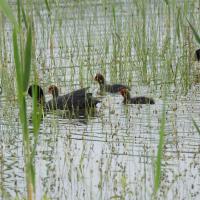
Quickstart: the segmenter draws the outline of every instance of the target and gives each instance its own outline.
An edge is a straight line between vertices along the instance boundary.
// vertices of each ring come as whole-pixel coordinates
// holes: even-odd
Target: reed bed
[[[194,0],[135,1],[61,1],[27,1],[20,0],[16,2],[1,0],[0,5],[1,10],[0,23],[2,30],[0,38],[0,80],[3,92],[1,99],[1,127],[0,131],[2,144],[0,155],[0,194],[2,199],[158,199],[196,199],[199,195],[198,171],[195,166],[199,164],[199,108],[200,96],[197,83],[194,77],[198,70],[199,63],[194,59],[194,54],[200,43],[199,30],[199,2]],[[43,110],[39,107],[36,101],[36,90],[33,100],[27,97],[27,89],[30,84],[40,84],[46,94],[48,85],[55,84],[60,88],[60,92],[64,94],[75,89],[90,86],[90,91],[98,96],[97,87],[93,80],[97,72],[104,74],[108,82],[118,82],[131,86],[131,93],[135,96],[145,95],[153,97],[156,101],[155,106],[131,106],[122,104],[122,98],[118,95],[108,95],[103,97],[101,105],[98,109],[97,115],[89,116],[85,119],[67,118],[61,113],[55,112],[42,117]]]

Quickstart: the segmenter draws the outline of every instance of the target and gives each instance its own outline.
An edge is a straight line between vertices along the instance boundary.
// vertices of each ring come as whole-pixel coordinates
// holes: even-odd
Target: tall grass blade
[[[49,5],[48,0],[45,0],[45,4],[48,11],[50,14],[50,9]]]
[[[24,153],[25,169],[26,173],[27,195],[27,199],[32,199],[33,195],[34,193],[35,195],[35,167],[34,162],[35,148],[36,144],[34,144],[34,148],[31,147],[31,144],[29,138],[29,133],[27,117],[27,112],[25,96],[29,81],[31,65],[32,45],[32,29],[31,22],[28,27],[27,34],[27,38],[25,48],[21,47],[23,46],[18,45],[18,33],[16,28],[14,25],[13,34],[13,40],[14,58],[16,70],[17,87],[18,95],[18,100],[19,110],[20,120],[22,125]],[[20,49],[25,51],[21,54],[20,53]],[[23,57],[23,62],[21,62],[21,57]],[[38,130],[38,125],[37,123],[36,130]],[[35,138],[34,136],[34,138],[37,143],[37,137]],[[18,47],[20,46],[21,48]]]
[[[42,120],[43,109],[42,107],[38,105],[37,99],[37,95],[38,93],[37,88],[33,88],[33,108],[32,119],[33,125],[34,141],[34,145],[32,151],[31,159],[34,159],[36,148],[37,143],[38,139],[38,135],[40,126],[41,118]]]
[[[179,42],[180,40],[180,22],[181,14],[181,10],[179,6],[176,20],[177,21],[176,26],[176,33],[178,37]]]
[[[26,29],[28,29],[28,25],[25,11],[23,7],[22,8],[22,15]]]
[[[167,4],[165,5],[169,5],[169,1],[168,0],[165,0],[163,1]]]
[[[19,111],[20,119],[22,127],[23,137],[24,155],[25,167],[26,175],[27,193],[27,197],[28,199],[32,199],[32,189],[33,187],[31,182],[31,178],[30,163],[31,165],[30,156],[30,150],[29,133],[27,119],[27,114],[26,105],[25,94],[23,84],[24,80],[22,79],[24,78],[23,69],[22,65],[20,61],[20,57],[17,40],[17,32],[16,27],[14,27],[13,32],[13,40],[14,56],[16,71],[17,87],[18,99]]]
[[[199,134],[200,134],[200,129],[197,124],[195,120],[192,118],[193,125],[194,125]]]
[[[13,14],[13,12],[9,6],[8,2],[7,4],[7,1],[4,0],[0,0],[0,8],[9,19],[16,27],[17,23]]]
[[[188,19],[187,18],[188,24],[189,22],[190,27],[192,30],[196,40],[200,45],[200,36],[199,35],[192,24],[190,23]]]
[[[21,1],[19,0],[17,0],[17,12],[18,22],[19,28],[21,31]]]
[[[161,125],[159,133],[160,137],[159,142],[157,155],[157,159],[155,164],[155,168],[154,183],[154,195],[156,194],[158,190],[160,185],[161,169],[161,164],[163,152],[164,139],[165,129],[165,121],[166,123],[165,116],[165,104],[164,102],[162,114]]]
[[[25,50],[24,61],[24,69],[23,76],[24,80],[23,85],[24,93],[27,89],[30,75],[31,64],[31,60],[32,46],[32,30],[31,25],[30,23],[27,34],[27,38]]]
[[[33,199],[35,192],[35,166],[34,161],[35,155],[35,151],[38,138],[38,132],[40,124],[41,118],[40,112],[40,108],[38,108],[37,100],[35,94],[34,103],[33,122],[34,128],[34,144],[31,143],[29,137],[29,133],[27,116],[26,97],[25,99],[27,89],[29,82],[30,73],[31,67],[32,45],[32,27],[31,23],[27,21],[24,9],[22,8],[19,0],[17,1],[18,11],[18,26],[17,24],[13,15],[12,16],[12,11],[6,1],[2,0],[0,2],[0,7],[8,18],[10,19],[14,26],[13,31],[13,43],[14,59],[16,71],[17,92],[18,98],[19,111],[20,121],[22,126],[23,140],[24,158],[26,178],[27,195],[27,199]],[[25,26],[28,27],[27,33],[26,44],[24,49],[21,42],[23,38],[21,38],[22,34],[21,33],[21,18],[20,13],[22,9],[22,14],[25,22]],[[19,36],[21,40],[17,40]]]
[[[21,90],[22,88],[22,74],[21,65],[18,46],[17,39],[17,31],[15,27],[14,26],[13,33],[13,44],[14,54],[14,58],[16,69],[16,75],[18,88]]]

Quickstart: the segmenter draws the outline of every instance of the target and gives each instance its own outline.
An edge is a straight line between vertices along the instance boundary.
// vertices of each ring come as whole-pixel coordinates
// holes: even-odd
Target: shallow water
[[[131,1],[119,1],[105,5],[100,2],[84,4],[74,1],[67,4],[63,3],[52,9],[51,20],[48,16],[45,5],[41,4],[39,8],[34,8],[36,56],[37,60],[32,60],[38,71],[38,78],[43,88],[47,91],[47,86],[53,83],[59,86],[62,95],[76,88],[91,86],[91,91],[98,96],[98,85],[93,82],[94,74],[100,71],[106,72],[106,78],[111,81],[122,82],[130,85],[132,96],[146,95],[155,98],[155,105],[123,105],[120,94],[112,95],[107,94],[101,98],[102,102],[98,106],[96,115],[85,119],[67,119],[56,113],[47,115],[41,123],[36,156],[36,199],[40,199],[45,195],[52,199],[151,199],[154,187],[154,163],[156,159],[162,110],[164,105],[163,84],[156,86],[152,82],[149,86],[142,84],[139,75],[139,63],[137,59],[116,55],[117,61],[113,59],[114,46],[112,41],[113,27],[113,21],[112,6],[115,5],[115,12],[118,30],[115,30],[124,42],[129,27],[137,16],[137,10]],[[200,137],[192,122],[192,117],[198,124],[200,117],[200,85],[193,85],[185,96],[177,87],[169,85],[165,103],[166,113],[165,139],[162,166],[161,186],[158,199],[200,199]],[[0,132],[1,147],[0,156],[0,171],[1,199],[6,199],[7,196],[22,198],[26,194],[25,190],[26,186],[25,181],[23,149],[21,128],[18,116],[18,109],[16,101],[12,99],[13,95],[9,96],[9,92],[14,93],[12,80],[7,86],[12,91],[5,91],[1,97]],[[7,65],[10,70],[8,76],[14,75],[11,46],[8,45],[9,55]],[[161,44],[164,39],[162,35],[163,29],[162,18],[158,18],[156,25],[161,32],[158,36]],[[6,23],[9,33],[5,36],[7,43],[11,42],[11,27]],[[156,6],[152,3],[147,10],[149,16],[154,15],[153,10]],[[27,96],[29,114],[32,112],[31,101]],[[130,55],[136,55],[133,48]],[[130,73],[132,77],[131,81],[128,80]],[[2,77],[2,81],[6,81],[6,77]],[[46,94],[46,100],[51,98]],[[52,26],[55,21],[54,31]],[[164,11],[161,5],[160,11]]]

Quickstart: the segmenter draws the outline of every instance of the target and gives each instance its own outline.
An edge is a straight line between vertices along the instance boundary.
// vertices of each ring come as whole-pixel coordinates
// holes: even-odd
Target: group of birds
[[[34,84],[29,87],[28,92],[29,95],[36,98],[38,103],[39,104],[43,107],[44,111],[58,110],[66,110],[70,111],[79,112],[89,108],[95,108],[97,104],[101,102],[98,98],[92,96],[92,95],[93,94],[88,92],[89,87],[73,91],[67,94],[61,96],[60,97],[58,88],[54,85],[51,85],[48,89],[48,93],[52,95],[52,99],[50,101],[46,102],[44,93],[42,89],[39,85]],[[153,104],[155,103],[153,99],[148,97],[143,96],[135,97],[131,98],[130,91],[129,93],[130,89],[128,86],[120,84],[107,84],[103,75],[99,73],[95,76],[94,80],[98,82],[100,86],[100,92],[101,94],[105,92],[114,93],[118,93],[118,92],[122,95],[124,99],[123,102],[126,104]]]
[[[42,89],[39,85],[34,84],[29,87],[28,92],[28,93],[32,98],[35,94],[35,96],[39,105],[46,111],[56,110],[58,109],[60,110],[77,111],[79,112],[89,108],[95,108],[97,104],[101,102],[98,98],[92,96],[92,93],[87,92],[89,88],[89,87],[73,91],[67,94],[60,96],[59,93],[57,86],[53,85],[49,86],[48,93],[52,95],[52,99],[50,101],[46,102],[45,101],[45,97],[44,93]],[[130,89],[128,86],[120,84],[107,84],[103,75],[99,73],[97,73],[94,79],[94,80],[98,82],[100,87],[100,93],[103,94],[104,92],[115,93],[120,93],[123,97],[124,98],[123,103],[126,104],[155,104],[155,102],[153,98],[142,96],[135,97],[131,97],[130,93]],[[200,61],[200,49],[195,50],[195,56],[197,61]],[[0,86],[0,94],[2,93],[2,89]]]

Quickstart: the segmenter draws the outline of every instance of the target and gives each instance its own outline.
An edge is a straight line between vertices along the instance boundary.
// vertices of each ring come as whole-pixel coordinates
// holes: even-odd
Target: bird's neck
[[[101,79],[98,81],[100,85],[105,85],[105,80],[103,79],[104,80]]]
[[[105,86],[105,84],[104,83],[99,83],[100,87],[100,88],[104,88]]]
[[[53,95],[53,99],[57,98],[58,97],[58,93],[56,92],[55,92],[51,95]]]
[[[105,82],[103,81],[104,82],[99,82],[100,87],[100,91],[104,91],[106,86]]]
[[[100,89],[100,91],[104,91],[105,89],[105,84],[103,83],[99,83]]]
[[[57,98],[58,96],[58,90],[54,90],[56,91],[53,91],[52,96],[53,94],[53,98]]]
[[[129,92],[125,93],[127,94],[124,94],[123,98],[124,96],[124,102],[126,103],[130,102],[131,97]]]

